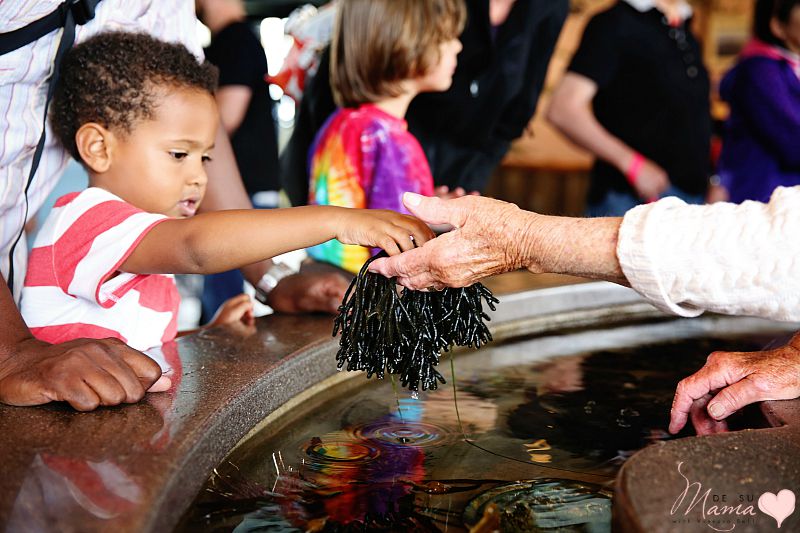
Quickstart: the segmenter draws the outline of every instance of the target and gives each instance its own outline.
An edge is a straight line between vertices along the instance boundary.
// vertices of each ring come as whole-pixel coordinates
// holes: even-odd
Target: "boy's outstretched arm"
[[[133,273],[195,273],[202,274],[223,271],[260,261],[290,251],[308,247],[336,238],[343,243],[382,248],[392,255],[411,249],[433,238],[433,234],[426,224],[414,217],[386,210],[371,210],[353,209],[331,206],[308,206],[287,209],[222,211],[202,214],[186,219],[170,219],[156,225],[143,237],[134,250],[120,267],[122,271]]]
[[[252,204],[244,187],[229,137],[220,123],[215,140],[214,157],[206,163],[206,170],[209,177],[205,197],[200,207],[200,213],[214,212],[219,210],[252,209]],[[250,283],[255,284],[271,265],[272,261],[268,260],[241,267],[242,274]]]
[[[282,279],[269,295],[269,305],[278,312],[296,313],[311,312],[321,312],[336,313],[350,281],[340,274],[333,272],[316,272],[314,273],[299,273]],[[207,163],[206,169],[209,176],[206,197],[201,208],[204,212],[235,209],[251,209],[251,204],[241,180],[237,164],[227,135],[221,126],[217,133],[213,160]],[[254,286],[272,264],[269,259],[239,268],[244,276]]]
[[[64,401],[81,411],[90,411],[101,405],[113,405],[138,402],[148,390],[154,392],[167,390],[171,385],[169,378],[161,377],[161,369],[153,360],[116,339],[81,339],[53,345],[35,339],[21,317],[4,279],[0,277],[0,342],[0,403],[19,406],[41,405],[53,401]]]

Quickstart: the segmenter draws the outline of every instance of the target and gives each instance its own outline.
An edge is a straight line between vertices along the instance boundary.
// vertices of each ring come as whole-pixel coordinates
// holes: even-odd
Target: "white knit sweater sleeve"
[[[709,205],[688,205],[676,198],[666,198],[655,203],[636,207],[625,215],[620,229],[617,253],[623,272],[634,289],[662,310],[687,317],[696,316],[705,311],[741,315],[748,315],[787,321],[800,321],[800,186],[776,189],[768,203],[746,202],[740,204],[720,203]]]

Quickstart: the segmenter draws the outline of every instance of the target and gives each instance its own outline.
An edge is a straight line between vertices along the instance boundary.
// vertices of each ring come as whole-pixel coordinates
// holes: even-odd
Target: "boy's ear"
[[[111,164],[112,154],[112,148],[114,141],[113,133],[104,127],[96,123],[86,123],[79,128],[75,135],[75,140],[78,152],[84,164],[92,171],[96,173],[102,173],[108,170]]]

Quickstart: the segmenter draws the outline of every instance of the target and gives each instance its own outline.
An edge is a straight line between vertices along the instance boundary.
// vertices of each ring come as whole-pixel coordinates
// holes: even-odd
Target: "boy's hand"
[[[395,255],[422,245],[435,236],[431,229],[423,222],[415,217],[398,213],[390,210],[346,209],[334,220],[336,239],[345,244],[352,244],[373,247],[380,247],[390,255]]]
[[[217,312],[206,327],[213,327],[223,325],[233,325],[242,324],[245,326],[253,326],[255,322],[253,303],[249,295],[243,293],[229,299],[221,305]]]

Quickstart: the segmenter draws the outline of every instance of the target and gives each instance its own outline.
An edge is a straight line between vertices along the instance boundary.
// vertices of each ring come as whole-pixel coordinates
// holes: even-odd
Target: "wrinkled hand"
[[[724,426],[711,424],[702,411],[713,421],[720,422],[733,413],[745,406],[758,401],[792,399],[800,397],[800,333],[787,344],[776,349],[754,352],[714,352],[709,356],[705,365],[696,373],[684,379],[678,384],[672,407],[669,431],[674,434],[680,431],[686,423],[689,414],[702,425],[698,432],[724,430]]]
[[[399,213],[389,210],[343,209],[336,221],[335,238],[344,244],[349,244],[381,248],[391,255],[395,255],[423,244],[435,236],[427,225],[416,217]]]
[[[61,344],[52,345],[33,339],[26,339],[15,346],[11,355],[0,363],[0,402],[18,406],[40,405],[54,401],[65,401],[78,411],[91,411],[101,405],[108,406],[141,401],[146,392],[161,392],[169,389],[171,385],[169,378],[161,375],[161,369],[157,363],[145,355],[129,347],[117,339],[80,339]]]
[[[422,246],[394,257],[375,260],[369,269],[389,277],[397,277],[398,283],[412,289],[468,286],[487,276],[516,269],[524,266],[514,248],[521,238],[515,218],[522,212],[516,205],[479,196],[468,196],[446,201],[406,192],[403,203],[415,215],[429,224],[450,224],[456,229],[427,242]]]
[[[694,401],[690,408],[689,418],[695,430],[697,435],[706,435],[720,433],[728,432],[728,425],[726,420],[716,420],[710,416],[707,410],[708,403],[715,396],[711,393],[709,393]]]
[[[254,309],[253,303],[249,295],[242,293],[225,301],[220,307],[206,327],[235,324],[242,324],[246,326],[252,326],[255,324]]]
[[[649,201],[656,200],[670,187],[670,183],[667,172],[655,163],[646,159],[643,163],[636,180],[634,187],[637,193],[641,199]]]
[[[276,312],[296,314],[305,313],[322,312],[336,314],[349,285],[350,281],[341,274],[333,272],[302,272],[281,279],[277,286],[270,292],[268,303]]]

